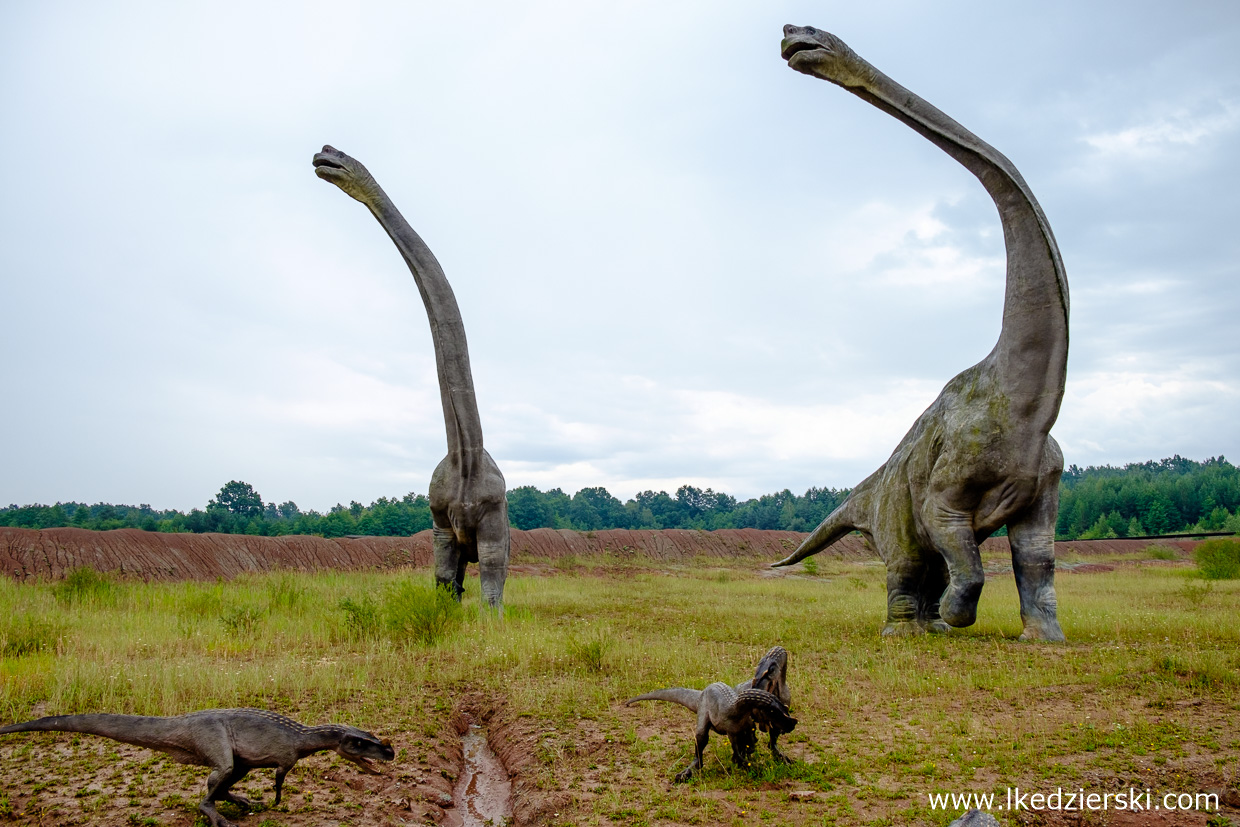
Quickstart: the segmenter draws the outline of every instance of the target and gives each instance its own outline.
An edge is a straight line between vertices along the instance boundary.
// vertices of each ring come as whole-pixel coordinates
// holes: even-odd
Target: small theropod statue
[[[654,690],[626,701],[626,705],[649,700],[658,700],[679,703],[697,714],[695,757],[691,765],[676,775],[675,781],[686,781],[703,768],[703,755],[711,731],[728,736],[731,742],[733,763],[743,768],[755,750],[757,742],[755,726],[770,733],[770,747],[775,760],[785,762],[790,760],[777,749],[776,742],[778,735],[793,731],[798,721],[789,714],[791,695],[786,679],[787,651],[777,645],[767,652],[758,664],[754,678],[734,687],[722,682],[712,683],[703,690],[676,688]]]
[[[213,827],[237,827],[217,812],[214,802],[227,801],[248,811],[254,807],[250,801],[231,792],[231,788],[254,768],[276,768],[274,804],[280,804],[283,780],[298,760],[322,750],[333,750],[365,771],[378,774],[369,761],[392,761],[396,755],[389,741],[357,728],[335,724],[308,727],[279,714],[261,709],[209,709],[174,717],[153,717],[104,713],[46,717],[0,728],[0,734],[35,731],[81,732],[167,753],[177,762],[213,768],[207,782],[207,793],[198,808]]]

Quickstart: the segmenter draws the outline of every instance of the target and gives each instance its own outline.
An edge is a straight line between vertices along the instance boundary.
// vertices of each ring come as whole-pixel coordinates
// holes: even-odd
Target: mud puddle
[[[485,731],[482,727],[471,723],[468,730],[462,737],[462,749],[464,756],[464,765],[453,792],[455,806],[446,811],[443,823],[446,827],[498,827],[512,823],[512,786],[508,774],[488,744]]]

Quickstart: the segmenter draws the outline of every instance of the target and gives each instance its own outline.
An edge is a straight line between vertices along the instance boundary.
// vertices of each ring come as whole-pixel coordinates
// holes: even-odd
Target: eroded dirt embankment
[[[60,578],[73,569],[84,566],[128,578],[144,580],[197,580],[230,579],[242,573],[278,570],[360,570],[432,565],[433,556],[430,530],[408,537],[353,537],[329,539],[313,536],[268,537],[216,534],[163,534],[130,529],[101,532],[72,528],[32,529],[0,528],[0,570],[16,580]],[[672,562],[701,556],[725,559],[749,558],[773,561],[784,556],[804,539],[805,533],[748,529],[705,530],[609,530],[585,533],[563,530],[512,531],[512,562],[517,565],[530,558],[556,559],[571,556],[611,555],[622,561],[627,558]],[[1057,543],[1057,554],[1069,552],[1085,556],[1133,553],[1156,543],[1190,552],[1193,541],[1113,540]],[[873,559],[859,535],[849,535],[834,545],[828,554],[849,559]],[[988,550],[1007,553],[1007,538],[992,538],[983,545]]]

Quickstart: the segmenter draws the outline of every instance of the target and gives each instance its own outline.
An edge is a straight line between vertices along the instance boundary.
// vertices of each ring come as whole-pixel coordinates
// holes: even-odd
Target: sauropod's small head
[[[364,165],[355,159],[329,145],[325,145],[321,152],[315,154],[312,161],[317,177],[334,184],[347,194],[363,203],[368,203],[379,191],[377,184]]]
[[[869,66],[845,43],[833,34],[810,26],[802,27],[787,25],[783,29],[784,37],[781,43],[781,55],[794,70],[847,86],[863,85],[868,75]]]
[[[356,764],[365,771],[374,774],[379,774],[378,770],[369,763],[373,760],[390,761],[395,758],[395,751],[388,739],[380,739],[371,733],[355,728],[349,727],[341,739],[336,751],[342,757]]]

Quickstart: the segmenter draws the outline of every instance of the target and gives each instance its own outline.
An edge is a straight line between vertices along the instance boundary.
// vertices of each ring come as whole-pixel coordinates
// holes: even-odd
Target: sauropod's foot
[[[922,623],[915,621],[890,621],[883,627],[882,634],[885,637],[889,637],[910,636],[924,634],[926,630]]]
[[[947,634],[952,631],[952,627],[940,618],[925,622],[925,630],[931,634]]]
[[[982,583],[970,583],[959,589],[953,582],[944,593],[940,603],[940,617],[949,625],[957,628],[970,626],[976,622],[977,606],[981,591]]]
[[[1052,618],[1035,622],[1027,622],[1018,640],[1025,641],[1065,642],[1066,638],[1057,620]]]

